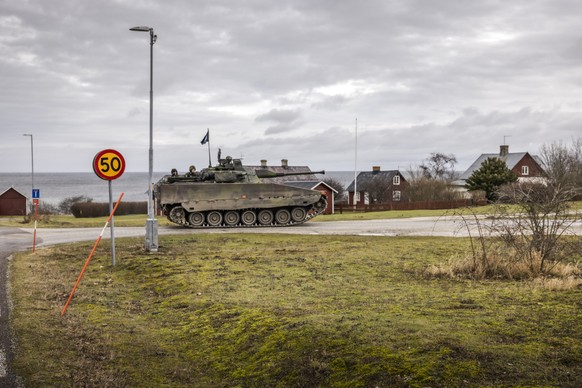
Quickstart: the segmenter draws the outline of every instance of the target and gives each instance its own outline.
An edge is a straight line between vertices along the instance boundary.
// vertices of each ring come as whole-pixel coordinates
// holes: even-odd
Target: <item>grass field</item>
[[[423,237],[397,238],[376,237],[191,234],[187,236],[160,236],[160,253],[148,255],[142,250],[143,239],[117,239],[117,267],[111,268],[107,244],[101,245],[64,318],[59,315],[93,243],[54,247],[16,255],[11,263],[12,321],[18,340],[16,370],[25,380],[26,386],[115,386],[223,387],[238,386],[434,387],[441,386],[582,386],[582,290],[550,291],[528,282],[431,279],[424,277],[425,268],[465,254],[468,242],[464,239]]]

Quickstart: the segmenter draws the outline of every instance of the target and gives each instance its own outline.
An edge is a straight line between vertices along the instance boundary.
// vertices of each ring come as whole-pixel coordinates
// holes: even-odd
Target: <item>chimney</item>
[[[509,146],[507,145],[501,145],[500,148],[500,157],[503,157],[508,155],[509,151]]]
[[[372,171],[376,173],[381,171],[381,167],[379,166],[373,166],[372,169]]]
[[[288,166],[288,160],[286,159],[282,159],[281,161],[281,165],[283,168],[287,168]]]
[[[261,167],[262,167],[266,168],[267,166],[267,161],[266,159],[262,159],[261,162]]]

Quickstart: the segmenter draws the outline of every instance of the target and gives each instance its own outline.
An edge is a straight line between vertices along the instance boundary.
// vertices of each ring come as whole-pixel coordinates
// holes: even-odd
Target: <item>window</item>
[[[399,175],[395,175],[393,178],[393,185],[400,185],[400,177]]]
[[[401,199],[401,191],[393,191],[392,194],[392,200],[395,201],[400,201]]]
[[[527,166],[522,166],[521,169],[521,174],[524,175],[529,175],[529,167]]]

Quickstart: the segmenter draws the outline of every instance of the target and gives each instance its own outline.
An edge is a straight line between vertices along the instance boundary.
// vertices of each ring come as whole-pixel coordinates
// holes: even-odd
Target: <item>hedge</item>
[[[72,205],[71,207],[71,211],[75,218],[82,218],[101,217],[109,215],[109,203],[91,202],[80,202]],[[115,215],[143,214],[147,214],[147,202],[121,202],[116,211]]]

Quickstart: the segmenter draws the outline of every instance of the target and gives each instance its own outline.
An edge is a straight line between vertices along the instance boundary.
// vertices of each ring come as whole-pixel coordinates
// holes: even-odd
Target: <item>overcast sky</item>
[[[407,168],[435,152],[455,153],[460,171],[468,167],[480,153],[497,152],[504,139],[512,151],[538,153],[542,144],[571,141],[582,133],[582,4],[579,0],[501,0],[497,1],[421,0],[379,1],[315,0],[205,0],[0,0],[0,172],[30,172],[30,139],[22,134],[34,134],[35,172],[92,172],[92,158],[102,149],[115,148],[125,156],[128,171],[148,171],[149,120],[149,33],[128,31],[133,26],[152,26],[158,38],[154,48],[154,171],[185,170],[191,163],[204,168],[208,163],[208,148],[199,143],[209,127],[213,164],[219,146],[223,156],[243,157],[244,164],[259,164],[262,158],[276,165],[285,157],[291,165],[309,165],[312,169],[353,170],[355,165],[355,132],[357,119],[357,170]]]

